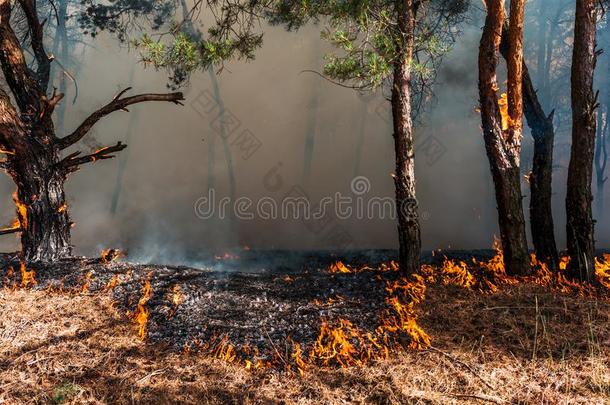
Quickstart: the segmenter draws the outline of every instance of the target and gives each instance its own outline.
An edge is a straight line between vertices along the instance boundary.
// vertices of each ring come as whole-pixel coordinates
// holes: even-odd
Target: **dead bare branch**
[[[97,122],[106,116],[118,110],[128,111],[127,107],[134,104],[151,101],[156,101],[171,102],[175,104],[181,105],[184,98],[181,92],[174,93],[156,94],[152,93],[136,95],[131,97],[121,98],[130,88],[127,88],[114,97],[112,101],[90,115],[74,132],[67,136],[58,140],[60,149],[64,149],[76,143],[84,137]]]
[[[69,155],[58,164],[64,169],[68,171],[72,171],[77,170],[78,166],[83,164],[90,163],[100,160],[110,159],[116,157],[112,153],[120,152],[128,146],[119,142],[116,145],[104,147],[91,154],[78,157],[82,152],[75,152]]]

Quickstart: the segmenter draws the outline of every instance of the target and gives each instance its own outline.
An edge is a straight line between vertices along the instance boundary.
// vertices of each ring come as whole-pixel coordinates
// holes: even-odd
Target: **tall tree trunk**
[[[544,7],[544,3],[539,1],[538,4],[539,9],[538,12],[538,27],[537,50],[537,62],[536,66],[537,82],[540,86],[540,91],[544,91],[545,77],[548,76],[548,71],[545,70],[547,57],[547,45],[548,25],[547,18],[548,8]],[[503,33],[503,42],[504,40],[504,31]],[[543,96],[541,93],[541,100]]]
[[[530,192],[530,216],[533,244],[538,259],[546,264],[550,270],[559,269],[559,260],[554,231],[554,224],[552,210],[552,176],[554,135],[553,112],[547,117],[543,111],[536,108],[536,103],[532,101],[527,101],[525,111],[534,141],[534,151],[532,171],[529,176]],[[528,85],[531,89],[530,98],[536,94],[530,82]]]
[[[215,73],[211,67],[209,70],[209,74],[212,84],[214,98],[219,110],[219,115],[220,131],[219,135],[223,146],[227,168],[227,174],[229,181],[229,196],[231,201],[235,201],[236,199],[237,186],[233,163],[233,158],[228,138],[231,134],[227,133],[227,127],[226,110],[220,89],[218,80]],[[232,232],[231,236],[235,236],[234,234],[237,230],[235,229],[236,223],[233,211],[229,210],[228,219],[229,217],[229,226]],[[210,147],[214,147],[213,143]]]
[[[396,159],[396,171],[394,175],[398,223],[399,249],[399,261],[400,271],[404,274],[412,274],[418,271],[420,263],[421,241],[416,190],[414,151],[414,143],[411,112],[411,66],[414,44],[415,14],[415,6],[413,0],[398,0],[396,3],[399,32],[403,35],[396,44],[399,51],[399,55],[394,63],[392,94],[391,98]]]
[[[606,92],[605,103],[601,105],[598,113],[597,136],[595,148],[595,158],[596,186],[596,219],[602,219],[604,215],[604,190],[607,179],[606,171],[608,163],[609,124],[610,116],[610,92],[606,83]],[[605,28],[603,32],[605,42],[610,41],[610,17],[606,16]],[[606,56],[607,65],[606,68],[610,67],[610,62]]]
[[[303,166],[303,181],[306,185],[309,180],[313,163],[316,137],[318,128],[319,107],[321,86],[319,78],[315,77],[313,85],[311,89],[311,99],[309,104],[304,147]],[[314,41],[314,60],[318,61],[320,57],[320,41]]]
[[[523,62],[523,74],[522,82],[524,113],[534,141],[533,171],[528,175],[531,195],[530,202],[530,218],[532,237],[535,250],[538,259],[547,264],[549,269],[558,269],[559,261],[555,238],[552,208],[552,174],[554,135],[553,112],[547,116],[542,107],[535,89],[525,62]],[[504,58],[508,58],[508,30],[506,26],[502,29],[502,39],[500,50]]]
[[[514,69],[522,70],[522,59],[513,53],[519,51],[519,45],[511,43],[520,35],[518,30],[522,25],[522,18],[514,24],[513,32],[509,32],[509,67],[512,80],[509,84],[509,113],[512,117],[507,128],[503,129],[501,113],[498,102],[496,69],[498,64],[498,53],[505,15],[504,0],[492,0],[487,2],[488,10],[479,50],[479,90],[483,135],[494,184],[498,211],[499,223],[506,272],[511,275],[522,275],[530,271],[522,201],[520,170],[520,129],[516,120],[521,121],[518,111],[522,96],[520,90],[516,86],[521,87],[521,76]],[[518,8],[511,10],[517,12]]]
[[[70,255],[72,249],[70,243],[70,222],[65,198],[64,187],[66,174],[59,164],[59,150],[52,142],[54,136],[52,124],[50,120],[27,124],[21,122],[5,93],[0,102],[0,126],[2,147],[11,152],[10,158],[1,163],[3,167],[15,182],[17,189],[13,196],[15,202],[18,224],[14,231],[21,232],[22,255],[26,261],[53,261]],[[28,139],[36,139],[40,142],[28,142]]]
[[[595,152],[596,191],[595,202],[596,200],[596,219],[603,219],[604,207],[604,187],[607,180],[606,171],[608,160],[608,122],[610,110],[608,104],[598,111],[597,135],[596,139]]]
[[[597,98],[593,91],[593,79],[596,60],[596,2],[592,0],[576,0],[576,11],[573,54],[571,76],[572,136],[571,154],[568,175],[566,204],[567,224],[567,245],[570,262],[568,266],[568,273],[572,278],[591,282],[595,282],[594,253],[594,223],[592,213],[592,173],[596,132],[596,119],[595,114]]]

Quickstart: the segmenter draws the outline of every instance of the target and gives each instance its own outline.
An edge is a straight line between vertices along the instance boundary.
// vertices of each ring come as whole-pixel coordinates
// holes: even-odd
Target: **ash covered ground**
[[[238,348],[245,348],[261,361],[275,361],[289,357],[294,349],[291,342],[299,343],[304,349],[311,348],[319,337],[322,323],[348,320],[354,330],[373,331],[380,325],[380,317],[391,309],[387,301],[386,282],[394,276],[383,265],[394,258],[394,251],[372,251],[352,252],[339,255],[322,252],[243,251],[238,255],[229,254],[210,259],[208,267],[198,269],[182,266],[168,266],[130,263],[121,260],[109,261],[102,259],[74,258],[51,265],[34,264],[26,266],[25,272],[34,272],[35,284],[31,283],[31,288],[71,293],[109,293],[116,304],[116,309],[140,324],[140,335],[152,343],[165,344],[176,350],[203,348],[216,351],[216,356],[230,355],[224,342]],[[18,255],[1,255],[0,262],[3,269],[2,284],[7,287],[24,285],[24,277]],[[328,268],[339,261],[355,266],[367,266],[367,271],[348,273],[331,273]],[[406,347],[411,342],[408,335],[399,337]],[[481,251],[482,256],[493,255],[493,251]],[[427,261],[437,260],[431,255],[427,255]]]
[[[203,350],[217,357],[250,365],[295,367],[302,371],[306,366],[302,360],[316,350],[315,359],[323,365],[352,365],[387,357],[391,351],[428,346],[428,336],[417,326],[417,304],[425,298],[426,281],[406,281],[391,267],[396,251],[361,251],[338,254],[325,252],[243,251],[237,254],[228,254],[212,258],[205,268],[136,264],[114,259],[113,252],[103,254],[101,258],[72,258],[50,265],[38,264],[23,265],[17,254],[0,256],[1,282],[4,287],[25,287],[67,294],[109,294],[118,312],[138,325],[140,338],[176,350]],[[446,258],[469,261],[474,258],[481,261],[492,260],[498,252],[491,250],[445,252],[425,255],[423,260],[434,273]],[[464,276],[469,276],[458,266],[448,271],[449,282],[458,285],[472,285]],[[492,285],[497,274],[476,271],[480,286]],[[348,263],[350,267],[346,273],[336,268],[337,263]],[[429,273],[423,277],[434,277]]]

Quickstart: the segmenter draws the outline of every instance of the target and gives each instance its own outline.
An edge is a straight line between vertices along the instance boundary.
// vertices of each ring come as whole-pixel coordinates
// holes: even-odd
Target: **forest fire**
[[[225,252],[225,253],[219,255],[215,255],[215,260],[222,261],[228,261],[239,260],[240,257],[239,256],[229,252]]]
[[[313,367],[347,367],[362,366],[374,361],[389,359],[394,353],[406,350],[421,350],[431,347],[433,338],[419,322],[418,309],[426,299],[428,289],[435,285],[454,286],[485,294],[494,294],[504,287],[519,284],[531,284],[566,294],[591,297],[599,295],[596,288],[572,281],[564,275],[567,259],[562,260],[561,270],[552,272],[532,254],[531,259],[532,275],[521,277],[507,276],[503,266],[503,253],[496,244],[496,254],[485,260],[471,259],[466,261],[445,258],[437,264],[423,264],[419,273],[409,277],[400,276],[398,265],[392,261],[351,266],[342,261],[331,262],[319,275],[326,273],[331,280],[338,276],[344,283],[353,278],[372,279],[383,287],[379,290],[382,306],[371,314],[375,322],[364,325],[349,316],[344,316],[339,309],[361,304],[340,291],[309,301],[319,317],[315,338],[307,339],[289,335],[285,342],[257,345],[235,341],[229,334],[219,333],[207,340],[195,339],[188,345],[221,360],[242,365],[248,370],[257,370],[277,367],[303,375]],[[182,306],[191,300],[190,293],[178,282],[164,288],[162,302],[152,302],[154,281],[153,272],[141,278],[140,289],[131,290],[131,285],[137,286],[137,278],[129,282],[131,271],[106,275],[89,270],[74,279],[82,286],[71,290],[86,293],[99,289],[114,295],[128,288],[138,295],[136,308],[127,313],[137,326],[137,336],[148,341],[151,311],[157,312],[165,304],[167,321],[175,318],[186,319],[190,316]],[[610,255],[606,254],[596,259],[596,273],[601,284],[609,289]],[[21,281],[19,285],[24,288],[33,287],[38,284],[33,270],[28,270],[22,261],[20,268]],[[274,278],[281,281],[278,288],[297,288],[301,277],[291,276],[289,284],[284,281],[285,276]],[[289,354],[282,355],[277,349],[277,345],[289,347]],[[110,261],[104,261],[100,265],[117,267]],[[105,276],[104,281],[97,282],[96,277]],[[159,319],[156,315],[155,328]],[[109,254],[104,251],[102,258]]]
[[[329,271],[332,273],[349,273],[353,271],[349,269],[340,261],[334,263],[330,266]]]
[[[103,249],[100,254],[100,258],[103,263],[109,263],[121,257],[123,253],[119,250],[110,248],[111,249]]]
[[[0,234],[4,234],[15,233],[27,228],[28,223],[27,216],[27,206],[18,199],[17,191],[15,191],[12,196],[14,201],[17,213],[16,217],[9,227],[0,230]]]
[[[21,262],[20,266],[21,282],[21,287],[27,288],[30,287],[34,286],[37,284],[35,276],[36,275],[34,270],[27,270],[26,264],[25,262]]]
[[[279,369],[302,376],[319,367],[359,367],[391,358],[397,353],[409,350],[424,350],[431,347],[434,339],[420,322],[419,311],[428,294],[429,289],[435,286],[455,286],[481,294],[490,295],[519,284],[528,284],[574,296],[599,296],[595,287],[573,282],[564,276],[565,266],[558,272],[552,272],[532,254],[530,263],[535,271],[531,276],[508,277],[503,267],[502,251],[497,247],[494,255],[485,260],[471,259],[467,260],[443,259],[437,264],[423,264],[419,273],[408,277],[401,276],[397,264],[391,260],[375,264],[350,265],[343,261],[334,262],[312,274],[330,285],[326,295],[295,304],[300,308],[310,308],[305,312],[314,322],[298,327],[301,318],[296,310],[295,329],[280,333],[284,338],[271,338],[268,332],[275,330],[276,326],[254,328],[262,335],[259,340],[237,338],[232,328],[224,331],[211,328],[208,335],[194,335],[183,347],[203,353],[220,360],[239,365],[250,371]],[[114,269],[112,273],[88,270],[72,279],[81,287],[69,287],[63,290],[90,294],[98,290],[114,296],[124,296],[116,304],[118,310],[137,301],[136,309],[126,311],[137,326],[137,336],[144,341],[156,342],[162,335],[164,339],[187,338],[190,326],[181,322],[196,322],[192,327],[197,328],[202,319],[192,312],[198,299],[192,296],[192,284],[174,283],[164,285],[150,272],[138,275],[132,273],[133,265],[111,262],[90,261],[105,267]],[[281,277],[270,275],[268,280],[277,280],[277,287],[284,295],[293,290],[301,290],[310,283],[302,279],[303,275],[292,275],[289,284]],[[372,292],[367,300],[376,299],[377,305],[359,301],[353,294],[352,280],[359,283],[368,280],[380,288],[375,292],[369,287],[364,289]],[[607,289],[610,264],[610,254],[598,257],[596,271],[601,282]],[[37,286],[34,271],[29,271],[22,264],[20,286],[24,288]],[[370,321],[362,323],[363,308],[376,308],[368,313]],[[155,288],[159,288],[159,297],[152,301]],[[345,284],[348,290],[333,289]],[[210,315],[216,317],[216,310],[211,309]],[[150,325],[151,315],[156,321]],[[341,280],[337,285],[333,280]],[[361,286],[355,291],[363,291]]]
[[[507,93],[502,93],[498,101],[499,109],[501,117],[501,122],[502,130],[504,131],[508,130],[509,126],[510,118],[508,111],[508,98]]]
[[[600,283],[606,288],[610,289],[610,254],[604,254],[602,259],[598,258],[595,259],[595,268],[597,277]]]
[[[13,197],[17,210],[19,225],[20,229],[26,229],[28,225],[27,207],[24,203],[19,200],[17,193],[17,191],[15,191],[13,195]]]
[[[0,337],[12,349],[0,351],[0,364],[12,368],[36,369],[33,389],[46,388],[29,402],[156,403],[171,397],[159,382],[169,374],[194,381],[196,373],[181,373],[174,365],[186,358],[237,372],[252,371],[239,384],[188,390],[189,401],[203,403],[212,390],[226,402],[266,402],[248,396],[253,382],[301,375],[300,384],[323,385],[334,403],[482,402],[505,403],[563,403],[548,394],[589,391],[609,398],[610,265],[609,242],[610,98],[609,69],[610,17],[605,0],[517,0],[377,1],[204,1],[0,0],[0,166],[10,182],[3,218],[12,224],[0,231],[10,252],[0,254],[0,304],[22,319]],[[520,372],[529,377],[564,373],[552,383],[527,388],[541,393],[538,402],[498,392]],[[581,365],[596,358],[602,372],[579,388],[571,382],[580,369],[563,367],[567,352],[576,353]],[[62,350],[102,345],[104,360],[58,363]],[[439,362],[438,376],[417,370],[414,359],[440,355],[454,370]],[[80,387],[97,377],[122,393]],[[0,379],[0,386],[27,398],[25,385]],[[356,381],[364,395],[334,395]],[[491,250],[479,244],[494,232],[501,235]],[[390,386],[395,381],[413,383],[418,394]],[[106,334],[123,341],[120,350],[108,350]],[[405,370],[399,378],[385,373],[390,362]],[[331,373],[355,376],[351,381],[327,381]],[[315,402],[307,387],[295,403]],[[240,66],[230,78],[220,79],[233,61]],[[133,66],[121,43],[140,55]],[[492,352],[495,358],[484,366],[475,363]],[[119,363],[138,354],[139,360],[129,367]],[[174,359],[159,368],[156,356]],[[84,318],[83,306],[98,307]],[[147,116],[139,107],[156,104]],[[271,36],[273,49],[260,52]],[[0,403],[12,400],[2,389]],[[119,249],[99,249],[114,242]],[[138,67],[153,69],[143,76]]]
[[[150,279],[147,279],[142,290],[142,295],[138,302],[137,308],[133,314],[131,314],[132,319],[139,325],[138,336],[142,339],[146,339],[147,335],[147,329],[149,314],[149,310],[146,305],[153,294],[152,288],[151,284]]]

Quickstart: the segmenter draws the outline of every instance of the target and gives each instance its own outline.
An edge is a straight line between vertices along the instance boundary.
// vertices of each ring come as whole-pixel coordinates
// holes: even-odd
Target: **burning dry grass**
[[[389,359],[347,368],[322,368],[309,363],[303,376],[272,370],[249,370],[202,354],[177,352],[143,342],[137,337],[141,326],[128,322],[117,313],[107,293],[57,293],[19,289],[0,289],[0,403],[283,403],[494,403],[568,403],[601,404],[610,402],[610,305],[607,301],[553,291],[533,283],[505,284],[496,292],[488,294],[447,281],[433,284],[427,288],[424,301],[417,305],[417,323],[433,338],[430,349],[389,354]],[[470,279],[459,271],[452,275],[468,285]]]

